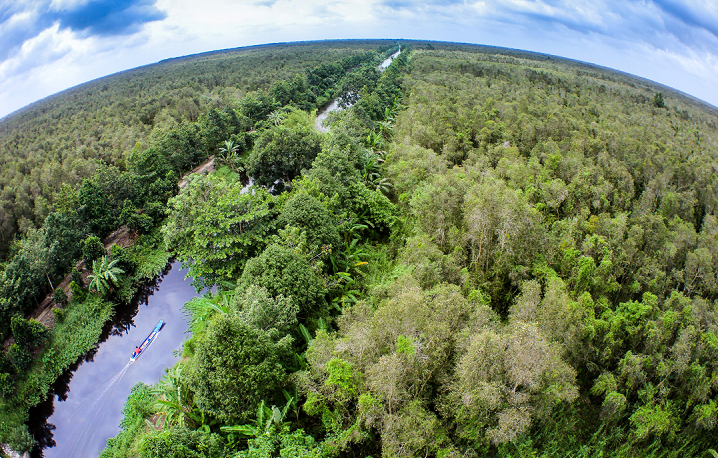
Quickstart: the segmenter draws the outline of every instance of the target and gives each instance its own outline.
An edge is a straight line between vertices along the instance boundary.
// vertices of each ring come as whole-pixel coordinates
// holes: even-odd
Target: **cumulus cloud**
[[[21,106],[5,104],[10,94],[17,101],[13,84],[32,80],[38,83],[37,96],[27,94],[25,103],[98,76],[168,58],[201,52],[272,42],[351,38],[403,38],[478,43],[522,49],[563,56],[619,69],[670,85],[718,104],[718,84],[715,71],[718,60],[718,2],[714,0],[204,0],[8,0],[0,0],[0,105],[8,111]],[[65,75],[62,84],[55,79],[44,84],[32,71],[38,67],[52,75]]]
[[[155,0],[87,0],[53,1],[45,0],[39,1],[18,0],[4,3],[0,8],[0,61],[17,58],[20,53],[28,59],[28,49],[36,49],[31,42],[56,36],[58,31],[76,32],[81,39],[96,36],[104,37],[133,34],[138,32],[145,23],[164,19],[167,14],[155,6]],[[58,54],[43,52],[37,63],[41,64],[44,57]],[[44,42],[52,48],[57,48],[54,44]],[[19,69],[24,67],[15,66]]]
[[[66,28],[89,35],[111,36],[132,34],[138,32],[141,26],[146,23],[167,18],[167,13],[157,8],[154,0],[91,0],[80,4],[75,4],[68,7],[49,11],[48,16],[57,18],[61,28]]]

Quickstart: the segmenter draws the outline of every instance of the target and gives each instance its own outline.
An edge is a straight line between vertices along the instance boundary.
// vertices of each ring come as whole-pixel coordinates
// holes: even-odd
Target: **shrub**
[[[107,254],[104,246],[100,238],[94,235],[89,235],[85,240],[83,246],[83,257],[87,266],[91,266],[93,261],[98,259]]]
[[[53,294],[53,301],[58,305],[62,307],[66,305],[68,298],[65,292],[62,288],[56,288]]]

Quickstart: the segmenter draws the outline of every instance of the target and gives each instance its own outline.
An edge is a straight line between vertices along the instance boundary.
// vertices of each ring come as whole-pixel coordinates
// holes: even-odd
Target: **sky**
[[[656,81],[718,106],[718,0],[310,0],[0,0],[0,117],[57,92],[102,76],[169,58],[222,49],[269,43],[332,39],[365,38],[416,39],[484,44],[540,52],[602,65]]]

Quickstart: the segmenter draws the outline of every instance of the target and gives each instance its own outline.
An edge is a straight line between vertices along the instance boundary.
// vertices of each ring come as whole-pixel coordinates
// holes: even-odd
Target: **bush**
[[[71,280],[76,283],[79,287],[83,288],[84,284],[81,273],[75,268],[73,267],[71,275]]]
[[[10,347],[8,352],[8,356],[18,371],[24,371],[28,367],[32,360],[30,352],[26,346],[15,343]]]
[[[3,397],[8,398],[14,393],[15,388],[13,380],[11,374],[2,372],[4,373],[0,373],[0,393]]]
[[[60,308],[53,308],[52,310],[55,317],[56,322],[62,323],[65,319],[65,314],[66,316],[65,310]]]
[[[183,428],[168,429],[158,432],[152,432],[141,439],[139,446],[139,457],[144,458],[163,458],[167,457],[184,458],[212,458],[222,456],[226,456],[221,436],[199,430],[195,431]]]
[[[53,294],[53,301],[58,305],[62,307],[64,307],[66,304],[68,298],[65,292],[62,288],[56,288]]]
[[[73,280],[70,285],[71,292],[72,294],[71,298],[73,303],[79,303],[83,302],[86,298],[86,291],[76,283]]]
[[[107,253],[103,244],[100,238],[94,235],[89,235],[85,240],[83,246],[83,257],[85,261],[86,266],[91,266],[92,262],[106,255]]]
[[[40,346],[50,334],[50,330],[40,323],[33,319],[27,320],[17,314],[11,318],[11,327],[15,341],[19,344],[32,348]]]

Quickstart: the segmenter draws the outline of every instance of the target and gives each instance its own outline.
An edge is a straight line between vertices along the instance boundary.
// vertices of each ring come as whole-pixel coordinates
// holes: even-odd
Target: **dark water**
[[[182,304],[198,295],[190,284],[191,279],[184,280],[186,272],[177,265],[171,266],[155,283],[144,288],[133,303],[117,311],[113,320],[105,326],[100,344],[64,373],[53,386],[53,395],[46,402],[31,410],[30,429],[41,446],[31,456],[50,458],[96,458],[106,445],[107,439],[117,435],[125,401],[133,386],[140,381],[150,385],[157,382],[167,368],[178,362],[178,352],[187,336],[188,324],[181,311]],[[165,326],[147,350],[133,363],[128,363],[135,346],[140,344],[154,328],[159,320],[164,320]]]

